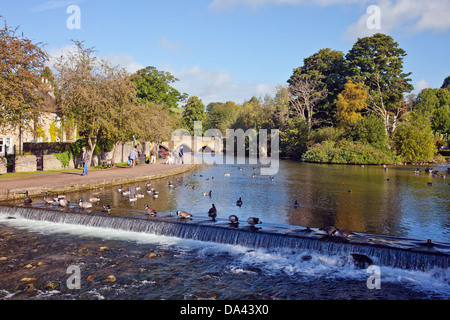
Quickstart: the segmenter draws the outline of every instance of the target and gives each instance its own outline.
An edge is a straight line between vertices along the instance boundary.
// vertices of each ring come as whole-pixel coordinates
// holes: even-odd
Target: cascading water
[[[329,254],[351,255],[356,259],[363,259],[379,266],[389,266],[399,268],[426,271],[436,268],[448,269],[450,260],[450,243],[439,242],[426,243],[422,240],[399,238],[365,234],[357,234],[349,238],[332,237],[325,235],[317,229],[308,229],[286,225],[266,225],[260,229],[253,229],[247,226],[233,226],[227,222],[219,219],[216,223],[209,220],[198,219],[186,220],[168,216],[152,217],[139,217],[111,216],[97,212],[64,212],[48,209],[44,209],[20,207],[0,207],[0,212],[3,218],[18,218],[103,228],[108,228],[127,231],[147,233],[181,238],[258,248],[286,248],[312,250]]]

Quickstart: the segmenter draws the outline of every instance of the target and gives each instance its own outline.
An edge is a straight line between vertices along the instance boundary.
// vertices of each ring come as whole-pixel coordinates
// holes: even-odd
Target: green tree
[[[182,122],[184,127],[192,134],[194,134],[194,121],[204,121],[205,117],[205,107],[201,99],[195,96],[193,96],[188,99],[187,103],[184,107],[184,111],[182,117]]]
[[[252,97],[249,101],[245,101],[242,106],[239,110],[239,114],[233,127],[236,129],[242,129],[245,131],[251,128],[256,130],[263,129],[272,128],[274,125],[273,119],[274,111],[270,102],[270,99],[267,98],[264,104],[255,97]]]
[[[424,115],[431,115],[437,107],[439,107],[440,103],[435,90],[431,88],[425,88],[418,94],[414,102],[414,110],[415,112],[419,112]]]
[[[284,127],[280,129],[280,147],[281,155],[285,157],[291,157],[296,159],[300,159],[307,150],[307,145],[308,145],[310,129],[308,123],[304,119],[296,118],[290,118]]]
[[[358,141],[370,145],[382,151],[388,151],[388,141],[384,125],[383,119],[375,114],[370,114],[363,117],[358,121],[349,125],[346,130],[344,136],[347,140]]]
[[[366,103],[367,99],[367,92],[363,88],[363,83],[353,83],[350,79],[345,86],[344,90],[338,95],[337,110],[336,115],[336,119],[340,127],[345,128],[349,125],[354,123],[362,119],[361,111],[365,109],[367,105]]]
[[[411,79],[408,78],[411,73],[403,73],[403,59],[406,55],[405,51],[399,47],[392,37],[379,33],[372,36],[358,39],[346,56],[346,61],[348,73],[350,78],[357,82],[363,82],[368,90],[369,96],[369,106],[372,111],[384,119],[386,131],[391,132],[395,131],[397,122],[407,113],[402,104],[404,94],[412,91],[413,87],[410,83]]]
[[[420,116],[412,116],[410,121],[406,121],[399,124],[397,129],[394,133],[393,138],[393,143],[396,153],[402,158],[403,162],[411,163],[431,161],[436,152],[436,148],[434,140],[434,136],[431,129],[430,120],[424,116],[418,115]]]
[[[225,103],[210,103],[206,109],[210,111],[206,113],[206,122],[205,129],[216,129],[220,130],[225,137],[226,134],[226,130],[234,127],[238,117],[239,113],[239,108],[233,101],[229,101]]]
[[[160,71],[151,65],[147,67],[139,70],[133,74],[132,78],[136,85],[137,91],[137,95],[140,101],[148,102],[152,102],[165,105],[170,110],[173,108],[177,108],[178,104],[187,100],[187,93],[182,94],[170,85],[179,80],[168,72]]]
[[[444,80],[443,85],[442,83],[441,89],[446,89],[450,90],[450,76],[447,76]]]
[[[303,65],[295,69],[294,70],[293,74],[287,82],[292,85],[299,79],[301,75],[307,75],[317,81],[317,87],[321,90],[325,90],[326,94],[321,101],[318,102],[315,118],[321,123],[332,124],[334,123],[336,102],[339,94],[343,89],[345,84],[345,65],[344,52],[333,50],[326,48],[320,50],[309,57],[305,58],[303,61]]]

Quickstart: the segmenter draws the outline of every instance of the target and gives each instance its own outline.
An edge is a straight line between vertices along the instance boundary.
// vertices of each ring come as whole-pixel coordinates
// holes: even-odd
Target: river
[[[425,272],[386,267],[381,268],[381,289],[368,289],[367,282],[370,275],[367,270],[356,267],[348,257],[305,250],[252,248],[102,228],[20,219],[8,219],[4,215],[0,222],[0,258],[5,257],[0,263],[0,299],[10,300],[15,299],[55,300],[66,299],[164,299],[262,300],[339,299],[379,300],[384,299],[450,299],[450,275],[448,270],[433,270]],[[415,174],[413,167],[350,166],[309,164],[282,160],[277,175],[261,176],[257,167],[249,164],[203,165],[184,175],[152,181],[152,186],[159,190],[158,198],[147,196],[132,203],[114,187],[100,190],[100,205],[106,202],[112,206],[111,215],[141,217],[146,203],[164,215],[182,210],[209,220],[207,213],[213,202],[218,209],[217,219],[227,219],[230,214],[236,214],[242,222],[251,216],[258,216],[264,224],[307,226],[316,228],[332,225],[358,232],[436,241],[450,242],[450,191],[449,178],[442,177],[448,166],[434,167],[440,172],[434,176],[424,173],[424,166],[419,174]],[[70,263],[81,266],[82,286],[76,290],[67,289],[66,282],[68,275],[65,271]],[[87,199],[92,196],[92,191],[66,195],[76,205],[78,199]],[[32,289],[20,280],[27,276],[39,279]],[[132,189],[139,185],[145,195],[145,183],[134,183],[123,187]],[[48,290],[48,282],[57,283],[57,289]],[[117,279],[112,283],[106,282],[108,275],[114,275]],[[244,202],[241,207],[235,206],[239,197]],[[202,192],[210,192],[212,196],[203,196]],[[168,188],[169,180],[176,188]],[[298,201],[299,207],[294,207],[294,201]]]

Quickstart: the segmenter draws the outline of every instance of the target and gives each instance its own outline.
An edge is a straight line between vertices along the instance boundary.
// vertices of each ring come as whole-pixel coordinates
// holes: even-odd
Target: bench
[[[105,168],[110,168],[114,166],[114,164],[112,160],[113,159],[104,159],[100,160],[100,163],[99,163],[103,170]]]

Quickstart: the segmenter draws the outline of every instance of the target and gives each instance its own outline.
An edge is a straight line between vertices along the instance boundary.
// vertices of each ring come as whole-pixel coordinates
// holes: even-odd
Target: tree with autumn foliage
[[[362,119],[361,111],[368,107],[366,102],[368,97],[367,91],[363,89],[364,83],[354,83],[353,81],[349,80],[345,86],[344,90],[340,93],[338,95],[336,118],[338,122],[339,126],[345,129],[349,124],[352,124]]]
[[[40,110],[41,103],[44,99],[45,88],[43,87],[40,75],[48,58],[42,47],[42,43],[36,43],[22,35],[17,34],[18,28],[10,28],[4,21],[4,28],[0,30],[0,124],[0,128],[19,128],[19,134],[30,124]],[[21,145],[19,143],[19,153],[21,149]],[[21,143],[21,137],[18,142]]]

